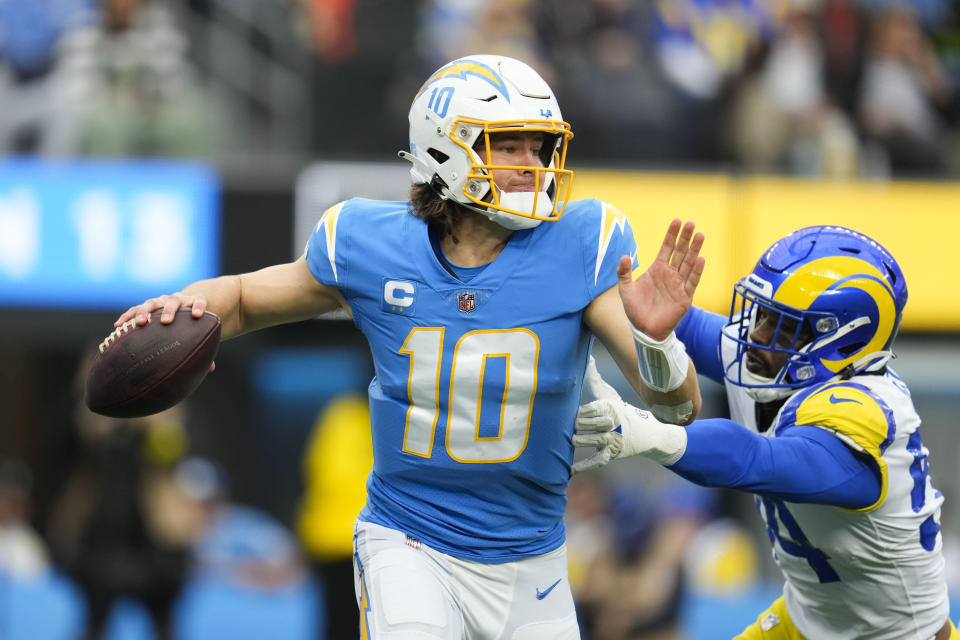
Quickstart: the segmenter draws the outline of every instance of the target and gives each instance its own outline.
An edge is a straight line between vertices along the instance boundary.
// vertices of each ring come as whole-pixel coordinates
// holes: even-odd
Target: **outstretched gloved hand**
[[[683,454],[686,447],[686,433],[683,427],[660,422],[650,413],[624,402],[616,391],[601,378],[591,357],[585,376],[583,399],[599,398],[581,405],[578,411],[573,439],[574,447],[592,447],[596,450],[592,456],[574,463],[572,470],[574,474],[604,466],[612,460],[639,455],[643,455],[665,465],[674,464]]]

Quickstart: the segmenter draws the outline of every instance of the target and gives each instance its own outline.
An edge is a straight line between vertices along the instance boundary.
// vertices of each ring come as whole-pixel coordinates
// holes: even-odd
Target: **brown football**
[[[215,357],[220,341],[221,323],[219,317],[209,311],[199,318],[193,318],[189,308],[178,309],[174,322],[165,325],[160,322],[160,309],[151,313],[147,324],[138,327],[132,319],[116,329],[100,343],[86,378],[85,403],[93,412],[112,417],[127,418],[151,415],[172,407],[193,393],[206,376]]]

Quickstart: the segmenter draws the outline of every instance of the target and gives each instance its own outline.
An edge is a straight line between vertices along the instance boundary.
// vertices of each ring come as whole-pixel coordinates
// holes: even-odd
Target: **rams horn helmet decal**
[[[892,355],[889,350],[898,331],[907,296],[907,288],[900,266],[881,245],[864,234],[839,226],[813,226],[793,232],[771,246],[752,271],[735,285],[729,318],[720,341],[734,343],[735,356],[725,369],[726,380],[743,387],[757,401],[766,402],[785,397],[797,389],[821,383],[838,376],[849,377],[856,373],[881,369]],[[774,376],[769,378],[751,372],[747,367],[747,354],[751,349],[784,353],[787,361]],[[758,315],[776,327],[769,345],[758,344],[750,336],[757,326]]]

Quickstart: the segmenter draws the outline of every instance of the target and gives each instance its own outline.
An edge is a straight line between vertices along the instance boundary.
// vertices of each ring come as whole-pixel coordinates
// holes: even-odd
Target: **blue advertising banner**
[[[143,160],[56,160],[0,159],[0,307],[103,309],[124,308],[152,296],[175,291],[195,280],[215,276],[219,269],[219,184],[214,172],[200,164]]]

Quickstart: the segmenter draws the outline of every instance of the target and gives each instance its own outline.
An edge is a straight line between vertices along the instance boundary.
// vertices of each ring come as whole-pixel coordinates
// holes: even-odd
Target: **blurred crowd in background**
[[[892,175],[954,177],[960,174],[960,8],[955,0],[447,0],[393,2],[381,0],[0,0],[0,150],[9,153],[202,156],[230,163],[242,155],[312,157],[385,157],[405,144],[408,101],[423,78],[446,61],[474,52],[500,53],[528,61],[551,83],[577,136],[570,153],[577,164],[722,167],[729,170],[821,176],[886,178]]]
[[[389,159],[407,144],[407,108],[420,82],[445,61],[476,52],[505,54],[529,62],[550,82],[576,135],[570,150],[572,167],[649,167],[826,177],[960,179],[960,0],[930,0],[348,0],[0,0],[0,155],[195,158],[221,168],[328,160]],[[78,388],[64,390],[62,406],[50,397],[50,420],[36,429],[44,447],[45,474],[10,455],[0,461],[0,638],[253,638],[266,628],[271,638],[350,638],[357,624],[351,563],[352,520],[363,502],[363,481],[372,463],[365,399],[349,395],[317,408],[309,442],[284,464],[302,487],[295,513],[255,508],[235,498],[227,465],[195,453],[184,408],[132,423],[97,418],[80,406]],[[674,479],[651,464],[573,479],[568,515],[571,579],[589,640],[703,638],[689,627],[699,615],[723,638],[715,611],[690,609],[689,595],[745,594],[771,566],[755,536],[744,529],[743,502]],[[760,592],[756,612],[772,598]]]

